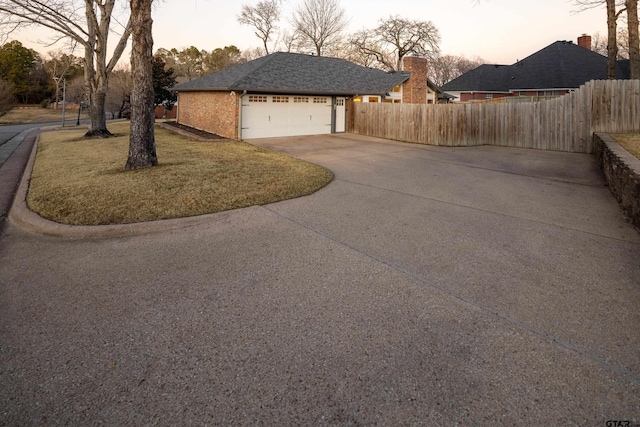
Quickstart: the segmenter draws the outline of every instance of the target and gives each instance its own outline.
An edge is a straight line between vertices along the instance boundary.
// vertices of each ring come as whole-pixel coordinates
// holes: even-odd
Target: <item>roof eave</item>
[[[229,92],[234,91],[261,94],[278,94],[301,95],[335,96],[353,96],[365,94],[370,95],[385,95],[390,89],[382,91],[377,90],[369,91],[360,91],[356,90],[346,91],[307,90],[305,89],[295,89],[255,88],[248,89],[241,87],[204,87],[202,88],[193,88],[175,89],[176,92]]]

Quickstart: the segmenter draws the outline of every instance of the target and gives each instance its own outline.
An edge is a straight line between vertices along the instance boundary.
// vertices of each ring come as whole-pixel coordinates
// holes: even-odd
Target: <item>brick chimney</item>
[[[426,104],[427,96],[427,76],[428,62],[426,58],[410,56],[404,56],[402,64],[403,71],[410,72],[411,74],[410,78],[404,83],[402,97],[402,103],[422,104]]]
[[[592,46],[592,43],[591,36],[584,34],[578,38],[578,45],[587,49],[591,50]]]

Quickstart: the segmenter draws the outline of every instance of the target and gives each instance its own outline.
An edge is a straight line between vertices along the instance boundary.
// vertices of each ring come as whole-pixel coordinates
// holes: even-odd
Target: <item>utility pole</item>
[[[62,127],[64,127],[65,122],[65,118],[66,98],[66,78],[63,78],[63,99],[62,104],[63,102],[62,109]]]

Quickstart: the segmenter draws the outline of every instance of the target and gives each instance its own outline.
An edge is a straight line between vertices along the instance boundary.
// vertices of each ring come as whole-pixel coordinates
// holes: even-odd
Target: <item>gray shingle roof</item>
[[[528,89],[562,89],[577,88],[589,80],[598,79],[606,79],[607,67],[607,58],[595,52],[567,41],[557,41],[524,59],[512,65],[482,65],[443,85],[441,89],[445,91],[488,91],[507,92],[511,90]],[[628,66],[625,70],[624,63],[618,62],[618,78],[625,79],[629,78]]]
[[[389,92],[393,87],[406,81],[410,74],[402,72],[386,72],[361,66],[342,59],[278,52],[178,85],[173,89],[177,91],[242,91],[270,93],[333,95],[382,94]]]

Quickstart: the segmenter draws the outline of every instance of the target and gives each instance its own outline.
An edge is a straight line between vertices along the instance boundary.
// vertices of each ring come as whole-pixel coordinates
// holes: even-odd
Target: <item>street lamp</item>
[[[76,125],[78,126],[80,125],[80,121],[81,111],[83,107],[84,103],[83,101],[79,101],[78,113]]]

